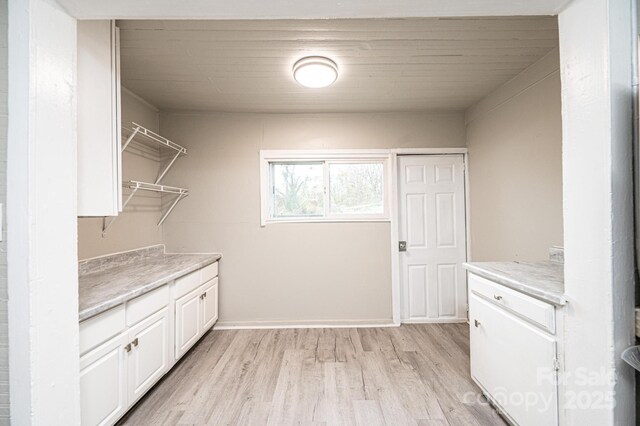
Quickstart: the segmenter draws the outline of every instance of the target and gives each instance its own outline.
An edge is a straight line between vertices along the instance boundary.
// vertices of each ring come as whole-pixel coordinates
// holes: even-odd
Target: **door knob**
[[[407,242],[405,241],[399,241],[399,245],[398,246],[399,252],[406,252],[407,250]]]

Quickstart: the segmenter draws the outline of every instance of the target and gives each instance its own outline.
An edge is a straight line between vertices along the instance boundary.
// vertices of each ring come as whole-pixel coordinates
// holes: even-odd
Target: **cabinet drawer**
[[[469,289],[471,293],[478,295],[507,310],[527,320],[552,334],[555,334],[555,309],[553,305],[541,301],[486,279],[473,274],[469,274]]]
[[[163,308],[168,306],[169,302],[169,289],[168,285],[163,285],[163,286],[153,291],[138,297],[127,302],[126,313],[126,322],[127,326],[132,326]]]
[[[174,298],[179,298],[188,293],[196,289],[203,283],[202,278],[202,271],[203,270],[199,269],[175,280],[174,291]]]
[[[80,354],[82,355],[104,342],[123,331],[126,325],[125,316],[125,310],[124,305],[119,305],[94,317],[88,319],[80,323],[79,328],[79,338]]]
[[[201,281],[204,283],[218,276],[218,262],[214,262],[214,263],[205,267],[201,270],[202,272]]]

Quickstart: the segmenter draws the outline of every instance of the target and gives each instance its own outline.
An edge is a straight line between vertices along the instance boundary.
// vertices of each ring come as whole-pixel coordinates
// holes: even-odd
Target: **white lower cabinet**
[[[128,400],[131,405],[147,392],[168,370],[170,366],[169,357],[169,350],[171,346],[169,342],[169,308],[164,309],[130,329],[129,334],[129,339],[131,347],[128,353]]]
[[[212,327],[218,318],[218,278],[215,278],[208,283],[204,285],[202,309],[202,314],[203,330],[207,330]]]
[[[557,372],[558,364],[557,336],[543,329],[531,312],[536,312],[533,308],[542,302],[522,294],[514,294],[495,284],[481,278],[469,275],[469,306],[471,374],[487,396],[512,423],[522,426],[535,425],[558,425],[559,421]],[[524,301],[532,306],[519,311],[515,308]],[[491,290],[491,284],[495,290],[488,298],[487,290]]]
[[[186,295],[175,301],[175,358],[176,360],[183,356],[200,338],[207,331],[213,326],[218,317],[218,278],[214,278]]]
[[[166,373],[170,366],[169,359],[169,311],[166,307],[160,311],[81,357],[80,361],[81,391],[81,412],[83,425],[109,425],[114,423],[125,413],[127,408],[133,404]]]
[[[115,424],[175,363],[185,353],[213,326],[218,317],[218,289],[217,262],[164,286],[109,310],[80,323],[80,338],[81,422],[83,426],[106,426]]]
[[[199,339],[201,332],[201,294],[200,288],[178,299],[175,303],[175,310],[176,314],[175,321],[176,327],[175,338],[175,358],[178,359],[192,347]]]
[[[126,410],[128,406],[127,399],[126,372],[127,365],[125,351],[125,347],[128,343],[128,336],[125,332],[109,340],[105,343],[81,357],[80,362],[81,415],[81,421],[83,425],[109,425],[115,423]]]

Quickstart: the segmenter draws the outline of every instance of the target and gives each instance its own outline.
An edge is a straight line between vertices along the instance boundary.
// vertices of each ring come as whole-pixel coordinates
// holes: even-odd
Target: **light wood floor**
[[[479,391],[470,379],[468,326],[464,324],[432,324],[426,325],[404,325],[398,328],[244,330],[209,332],[202,340],[129,414],[121,423],[128,425],[355,425],[501,425],[505,424],[492,408],[485,404],[463,402],[476,401]]]

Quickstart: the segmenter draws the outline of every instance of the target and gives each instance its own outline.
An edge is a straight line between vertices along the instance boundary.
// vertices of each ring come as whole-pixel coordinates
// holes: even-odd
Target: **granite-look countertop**
[[[530,262],[513,261],[509,262],[475,262],[462,264],[470,272],[520,292],[558,306],[566,305],[567,301],[564,294],[564,264],[559,262],[547,261]]]
[[[79,265],[79,321],[85,320],[134,298],[151,291],[175,279],[213,263],[222,257],[218,254],[170,254],[164,253],[164,246],[155,246],[150,248],[83,261]]]

